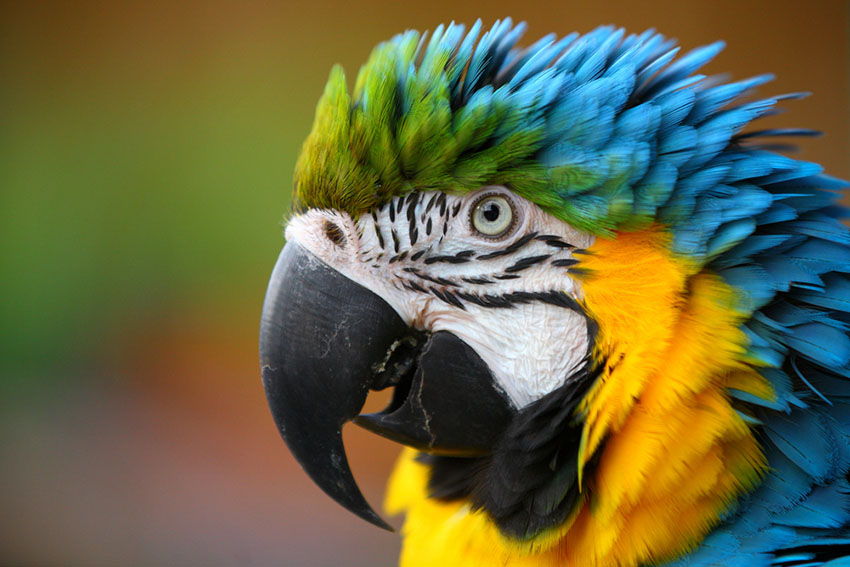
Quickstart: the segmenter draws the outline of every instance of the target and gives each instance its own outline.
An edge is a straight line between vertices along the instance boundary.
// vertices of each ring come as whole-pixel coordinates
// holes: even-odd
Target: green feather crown
[[[701,196],[724,187],[738,189],[755,174],[799,170],[802,177],[820,172],[753,145],[745,147],[740,131],[747,123],[770,110],[778,99],[758,100],[728,107],[753,88],[771,79],[768,75],[721,86],[694,72],[722,50],[722,42],[699,48],[676,60],[676,44],[651,30],[627,37],[623,30],[605,26],[583,36],[575,33],[559,40],[550,34],[524,50],[515,47],[526,27],[506,19],[483,34],[480,20],[466,33],[463,25],[439,26],[430,37],[410,30],[376,47],[359,73],[351,96],[341,67],[334,68],[318,106],[314,126],[302,149],[295,171],[296,207],[336,208],[356,215],[413,190],[438,190],[460,193],[493,184],[504,185],[571,225],[598,235],[655,221],[683,229],[688,253],[705,253],[706,242],[688,242],[696,237],[687,233]]]

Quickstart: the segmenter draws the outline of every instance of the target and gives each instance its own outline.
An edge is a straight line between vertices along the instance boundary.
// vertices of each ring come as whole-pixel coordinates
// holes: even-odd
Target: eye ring
[[[517,211],[511,199],[503,193],[486,193],[477,197],[470,208],[469,219],[470,228],[473,232],[486,238],[496,240],[503,238],[512,232],[517,223]]]

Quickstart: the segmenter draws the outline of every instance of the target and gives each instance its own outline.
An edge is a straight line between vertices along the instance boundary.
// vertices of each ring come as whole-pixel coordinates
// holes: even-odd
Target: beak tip
[[[395,533],[395,529],[384,520],[380,516],[373,512],[368,516],[360,516],[364,519],[374,525],[391,533]]]

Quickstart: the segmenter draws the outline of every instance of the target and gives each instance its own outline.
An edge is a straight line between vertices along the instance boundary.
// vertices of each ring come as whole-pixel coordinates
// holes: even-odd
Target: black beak
[[[503,393],[496,389],[488,368],[473,349],[451,333],[438,332],[431,335],[410,329],[393,308],[376,294],[344,276],[291,240],[283,249],[272,274],[264,303],[260,333],[260,358],[263,383],[270,407],[280,433],[297,460],[316,484],[341,505],[366,520],[382,528],[392,530],[365,501],[350,471],[341,436],[342,425],[351,420],[381,435],[430,452],[469,455],[490,453],[515,412]],[[391,406],[377,414],[358,416],[370,389],[379,389],[389,386],[396,386]]]

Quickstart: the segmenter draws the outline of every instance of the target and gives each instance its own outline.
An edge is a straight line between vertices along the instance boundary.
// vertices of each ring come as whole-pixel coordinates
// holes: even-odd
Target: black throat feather
[[[419,461],[430,466],[429,497],[445,501],[468,500],[474,508],[485,511],[505,535],[519,539],[527,539],[564,522],[581,503],[578,479],[578,454],[582,430],[582,421],[576,409],[605,364],[592,365],[588,362],[561,387],[518,411],[491,455],[480,457],[460,457],[420,454]],[[585,466],[585,475],[594,469],[596,459],[592,458]]]

